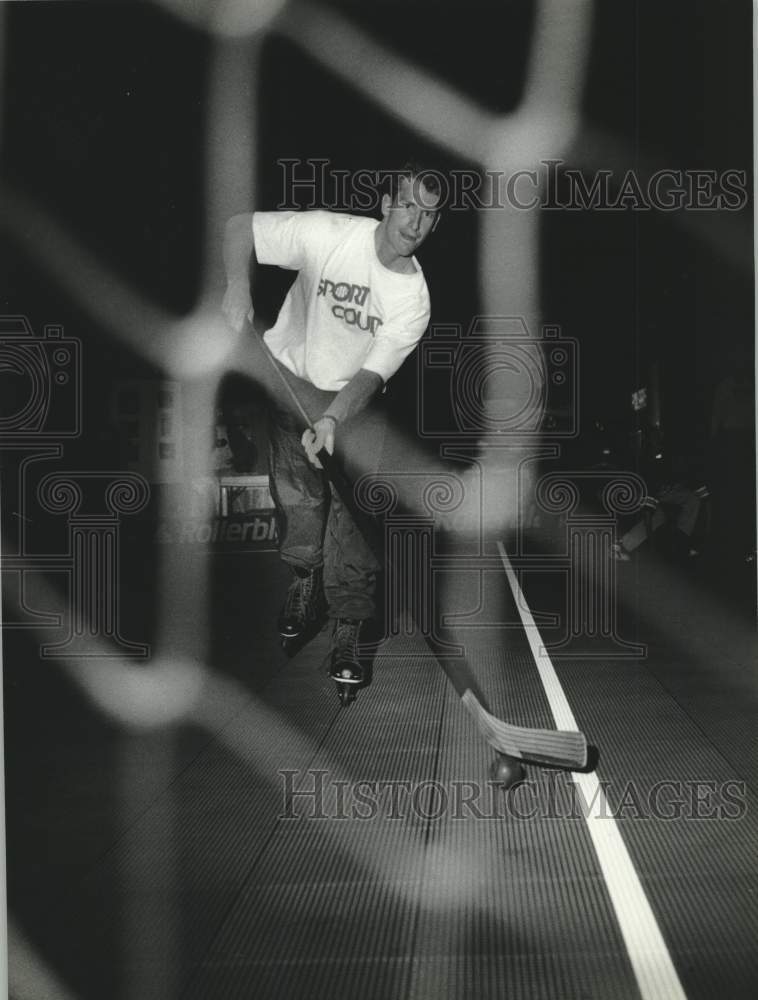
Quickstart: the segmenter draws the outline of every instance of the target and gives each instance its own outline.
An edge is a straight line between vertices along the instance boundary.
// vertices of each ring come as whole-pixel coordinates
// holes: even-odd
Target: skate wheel
[[[522,761],[504,754],[498,754],[490,767],[490,780],[504,790],[508,790],[520,784],[525,778],[525,770]]]
[[[337,683],[337,691],[341,706],[346,707],[353,703],[356,697],[355,690],[355,684]]]

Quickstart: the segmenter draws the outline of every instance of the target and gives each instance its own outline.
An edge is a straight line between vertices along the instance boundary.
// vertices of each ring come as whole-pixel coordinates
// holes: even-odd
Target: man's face
[[[385,221],[386,239],[393,251],[400,257],[410,257],[421,245],[433,227],[437,217],[439,196],[429,191],[418,178],[403,177],[400,181],[397,197],[394,202],[386,194],[382,201],[382,213]]]

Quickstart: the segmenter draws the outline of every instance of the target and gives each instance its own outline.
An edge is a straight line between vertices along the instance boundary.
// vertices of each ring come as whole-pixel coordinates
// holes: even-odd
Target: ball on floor
[[[517,759],[504,754],[499,754],[492,763],[490,770],[490,779],[505,791],[516,786],[525,779],[525,769],[521,761]]]

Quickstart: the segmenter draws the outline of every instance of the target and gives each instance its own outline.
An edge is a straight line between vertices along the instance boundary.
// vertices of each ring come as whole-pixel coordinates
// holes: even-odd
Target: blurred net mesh
[[[281,1],[250,5],[240,0],[219,4],[162,0],[167,10],[212,32],[214,40],[208,99],[206,233],[215,240],[228,216],[241,205],[255,206],[256,193],[254,143],[258,97],[256,90],[263,37],[271,30],[282,34],[322,64],[330,73],[397,117],[403,125],[433,139],[445,152],[476,159],[496,179],[511,170],[535,168],[542,159],[562,156],[579,128],[579,105],[587,58],[591,4],[588,0],[542,0],[537,6],[523,99],[514,112],[499,116],[486,111],[378,42],[333,10],[318,4],[285,6]],[[18,190],[7,200],[6,228],[30,235],[40,264],[101,326],[104,334],[121,340],[182,385],[192,426],[184,436],[185,483],[212,475],[211,456],[203,431],[214,408],[221,380],[231,366],[245,367],[244,342],[231,331],[220,316],[219,245],[205,246],[206,278],[198,304],[191,314],[178,320],[141,295],[135,287],[102,264],[64,228]],[[518,315],[532,332],[539,328],[537,213],[518,210],[501,197],[498,210],[480,213],[480,312],[487,316]],[[180,645],[182,659],[203,663],[207,632],[207,553],[198,546],[192,554],[164,552],[161,572],[168,585],[158,588],[163,600],[155,649],[155,664],[163,662],[164,651]],[[130,716],[114,671],[112,712],[126,721]],[[180,714],[187,702],[168,684],[165,695]],[[340,53],[359,50],[361,59],[345,62]],[[76,675],[96,695],[87,672]],[[203,514],[210,519],[214,513],[210,499]],[[181,622],[179,642],[175,623]]]
[[[36,262],[95,321],[104,335],[122,342],[181,384],[192,424],[185,435],[185,483],[213,475],[205,432],[223,377],[232,365],[244,369],[244,343],[228,329],[220,315],[220,247],[214,242],[230,213],[256,206],[256,122],[262,42],[273,31],[305,51],[329,73],[453,157],[461,156],[497,174],[536,167],[542,159],[561,157],[576,134],[589,45],[591,0],[538,0],[522,102],[512,113],[496,116],[382,44],[333,9],[316,3],[288,5],[281,0],[251,3],[247,0],[160,0],[167,12],[208,32],[213,41],[208,96],[205,281],[197,306],[190,315],[177,319],[146,298],[130,282],[107,267],[70,232],[21,191],[6,191],[3,226],[35,248]],[[62,662],[62,668],[104,714],[127,728],[160,728],[184,720],[206,727],[223,740],[223,706],[247,704],[251,730],[260,735],[252,743],[228,745],[256,770],[273,733],[287,731],[287,722],[213,671],[207,657],[209,629],[209,555],[203,546],[186,547],[179,553],[169,546],[160,553],[159,614],[150,668],[129,663],[93,640],[91,658]],[[540,322],[537,285],[539,214],[506,207],[480,214],[480,313],[489,316],[519,315],[534,333]],[[35,969],[28,944],[23,944],[23,960],[15,966],[17,996],[33,995],[35,982],[53,975],[42,960]],[[378,865],[354,840],[340,844],[372,869]],[[285,734],[293,745],[308,739],[295,731]],[[66,603],[51,590],[46,606]],[[346,51],[360,51],[360,60],[344,60]],[[178,512],[180,517],[196,519],[197,509]],[[203,514],[209,521],[215,513],[209,500]],[[480,461],[498,460],[483,452]]]

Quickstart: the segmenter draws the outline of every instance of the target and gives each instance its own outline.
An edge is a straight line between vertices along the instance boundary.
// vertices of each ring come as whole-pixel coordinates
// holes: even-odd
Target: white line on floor
[[[573,773],[572,777],[585,799],[585,813],[589,831],[643,1000],[686,1000],[686,996],[654,914],[596,774]],[[575,730],[579,728],[560,682],[542,641],[503,544],[498,541],[500,555],[557,728]]]

